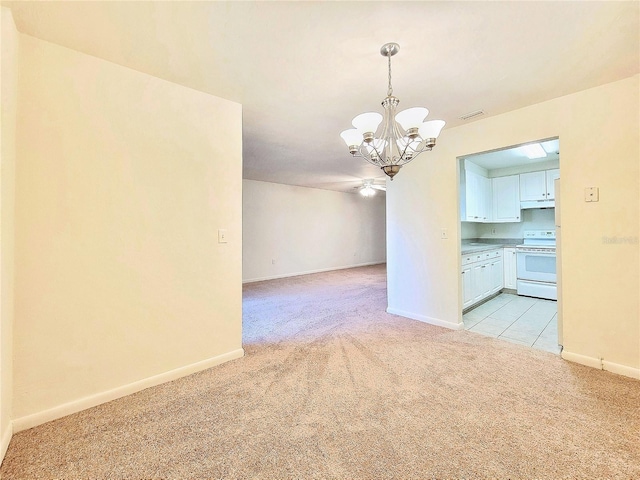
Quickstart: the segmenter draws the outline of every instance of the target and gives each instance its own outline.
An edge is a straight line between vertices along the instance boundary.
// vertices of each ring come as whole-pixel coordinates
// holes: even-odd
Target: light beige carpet
[[[463,331],[452,331],[384,313],[386,303],[384,267],[374,266],[246,285],[244,299],[245,358],[14,435],[1,471],[2,479],[69,478],[117,479],[128,478],[396,478],[400,479],[449,478],[567,478],[640,479],[640,382],[567,362],[555,355]]]

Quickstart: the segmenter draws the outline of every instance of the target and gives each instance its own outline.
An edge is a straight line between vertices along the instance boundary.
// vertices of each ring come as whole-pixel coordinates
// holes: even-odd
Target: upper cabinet
[[[510,176],[498,177],[491,179],[492,185],[492,216],[491,221],[494,223],[521,222],[520,195],[520,188],[519,175],[512,175]]]
[[[554,169],[489,178],[489,172],[467,160],[461,163],[460,190],[461,220],[466,222],[487,223],[522,222],[522,209],[533,208],[548,208],[554,206],[554,180],[559,177],[559,169]]]
[[[490,221],[491,205],[491,181],[486,177],[465,168],[463,178],[463,185],[461,185],[461,220],[471,222],[485,222]]]
[[[558,169],[546,170],[546,178],[547,200],[555,200],[555,186],[554,181],[560,178],[560,170]]]
[[[520,174],[520,201],[531,201],[552,200],[555,198],[554,193],[554,180],[559,177],[559,169],[550,170],[527,173]]]

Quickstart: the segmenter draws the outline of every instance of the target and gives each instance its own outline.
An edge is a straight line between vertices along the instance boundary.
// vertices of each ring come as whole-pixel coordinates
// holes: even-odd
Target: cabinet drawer
[[[462,255],[462,260],[461,264],[463,265],[467,265],[476,261],[476,256],[471,254],[466,254],[468,255]]]
[[[502,249],[500,248],[494,250],[468,254],[462,255],[461,265],[467,265],[472,263],[490,260],[502,257]]]

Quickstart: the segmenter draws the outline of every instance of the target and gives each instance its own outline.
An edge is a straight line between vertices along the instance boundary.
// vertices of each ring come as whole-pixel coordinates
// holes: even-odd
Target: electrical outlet
[[[599,200],[599,191],[598,187],[586,187],[585,190],[585,202],[598,202]]]

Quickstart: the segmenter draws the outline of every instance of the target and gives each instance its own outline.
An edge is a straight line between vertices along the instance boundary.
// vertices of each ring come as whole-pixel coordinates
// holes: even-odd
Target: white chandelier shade
[[[422,123],[418,130],[420,138],[437,138],[445,124],[445,122],[441,120],[434,120]]]
[[[364,113],[357,116],[353,119],[352,124],[361,135],[364,135],[368,132],[375,132],[382,121],[384,117],[380,114],[375,112],[367,112],[369,113]]]
[[[395,120],[400,124],[403,129],[407,131],[413,128],[417,128],[421,126],[423,121],[429,113],[428,109],[421,107],[414,107],[402,111],[395,116]]]
[[[376,112],[363,113],[355,117],[352,122],[354,128],[343,131],[340,135],[348,147],[350,153],[355,157],[362,157],[368,162],[381,168],[391,179],[399,172],[400,168],[423,152],[431,150],[436,145],[436,140],[445,124],[443,120],[424,121],[430,111],[423,107],[411,107],[396,114],[396,108],[399,103],[399,99],[393,96],[393,90],[391,84],[391,57],[398,52],[399,46],[393,42],[383,45],[380,51],[382,55],[388,57],[389,79],[387,97],[381,102],[384,109],[384,116]]]

